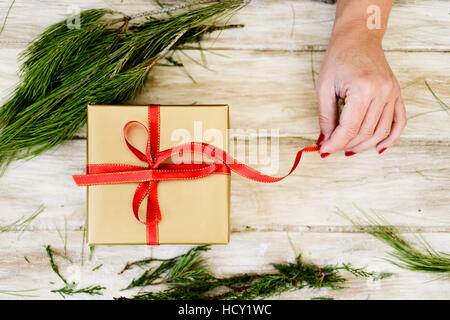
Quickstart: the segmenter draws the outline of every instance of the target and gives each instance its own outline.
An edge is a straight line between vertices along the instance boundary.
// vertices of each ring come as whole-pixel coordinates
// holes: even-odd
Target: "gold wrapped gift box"
[[[162,219],[159,225],[159,244],[225,244],[229,242],[230,225],[229,221],[230,175],[214,174],[204,178],[191,180],[159,181],[157,190]],[[87,187],[87,237],[89,245],[112,244],[147,244],[146,227],[134,218],[132,207],[132,201],[138,183],[99,185]],[[123,134],[123,126],[130,121],[138,121],[148,126],[148,106],[104,106],[88,106],[87,163],[92,164],[112,163],[134,165],[145,165],[129,150],[124,141]],[[229,124],[228,105],[214,105],[210,106],[160,106],[160,151],[191,141],[181,141],[186,138],[202,140],[197,142],[209,143],[228,151],[228,140],[227,131]],[[143,130],[131,130],[128,135],[134,146],[141,146],[140,150],[145,150],[147,136]],[[144,201],[139,211],[140,218],[145,221],[146,202]]]

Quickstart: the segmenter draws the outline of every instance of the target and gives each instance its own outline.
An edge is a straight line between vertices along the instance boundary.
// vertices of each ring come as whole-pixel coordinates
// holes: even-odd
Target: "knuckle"
[[[374,128],[366,127],[362,128],[361,129],[361,130],[359,134],[362,138],[366,139],[372,137],[374,132]]]
[[[393,84],[392,89],[393,93],[394,93],[399,96],[401,96],[401,90],[400,86],[397,81],[393,81]]]
[[[392,128],[386,127],[382,127],[384,128],[380,128],[380,129],[377,133],[380,137],[384,139],[385,138],[386,138],[390,135],[391,129]]]
[[[366,95],[370,94],[373,90],[373,84],[371,80],[369,78],[363,77],[359,82],[357,86],[358,90],[364,95]]]
[[[324,114],[319,114],[318,119],[319,117],[319,125],[330,125],[332,121],[331,121],[330,117]]]
[[[398,123],[403,130],[406,127],[407,121],[406,115],[403,115],[399,118]]]
[[[342,126],[342,129],[345,135],[346,136],[351,138],[356,136],[358,133],[358,126],[352,124],[350,125],[346,125]]]
[[[400,137],[398,136],[394,136],[396,137],[393,137],[391,142],[390,145],[393,145],[397,143]]]
[[[376,84],[377,90],[385,97],[387,97],[394,93],[395,86],[395,82],[390,76],[384,75],[382,75],[377,77]]]
[[[393,89],[392,83],[390,79],[386,81],[382,80],[379,85],[379,89],[382,93],[383,95],[388,96],[390,95]]]
[[[316,92],[319,98],[320,98],[320,96],[328,94],[330,91],[330,89],[328,85],[326,85],[326,82],[320,78],[319,77],[316,88]]]

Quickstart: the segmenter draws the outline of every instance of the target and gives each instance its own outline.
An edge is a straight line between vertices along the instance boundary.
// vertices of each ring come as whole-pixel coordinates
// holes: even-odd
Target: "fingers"
[[[319,117],[319,123],[321,134],[320,140],[328,139],[336,127],[338,119],[338,114],[337,99],[335,91],[333,85],[319,83],[317,90]]]
[[[322,157],[325,157],[332,153],[342,150],[358,134],[370,101],[365,100],[363,97],[368,95],[354,95],[346,97],[346,103],[341,114],[339,124],[334,131],[329,139],[324,142],[321,146],[320,151]]]
[[[376,148],[378,153],[380,154],[393,145],[397,142],[402,132],[406,126],[407,121],[406,118],[406,112],[405,108],[404,103],[400,96],[395,103],[394,108],[393,120],[392,127],[391,131],[388,137],[377,144]]]
[[[378,143],[388,137],[391,131],[394,115],[394,110],[395,102],[391,102],[386,105],[386,107],[382,108],[382,113],[374,131],[367,139],[362,140],[362,142],[350,148],[346,149],[345,155],[350,156],[364,151],[375,146]]]
[[[382,115],[384,107],[386,103],[384,99],[375,97],[370,104],[362,124],[356,137],[351,140],[346,146],[345,149],[346,151],[353,150],[353,148],[363,142],[368,140],[372,138]],[[392,117],[389,122],[392,123]],[[393,103],[392,105],[392,112],[393,110]],[[381,140],[376,142],[382,141]]]

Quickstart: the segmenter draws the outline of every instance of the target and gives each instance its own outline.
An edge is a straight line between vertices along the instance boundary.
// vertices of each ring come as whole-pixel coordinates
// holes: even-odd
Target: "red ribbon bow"
[[[146,162],[148,166],[136,166],[124,164],[91,164],[87,166],[87,175],[73,175],[75,182],[78,186],[86,186],[131,183],[139,183],[133,198],[132,206],[135,218],[147,227],[147,244],[152,245],[158,244],[158,224],[161,220],[161,214],[157,194],[157,181],[198,179],[214,174],[230,174],[230,169],[244,177],[260,182],[271,183],[282,180],[288,176],[295,170],[299,163],[303,152],[313,152],[318,150],[317,146],[304,148],[297,153],[294,163],[289,173],[282,177],[273,177],[265,175],[239,162],[228,155],[222,150],[209,144],[194,142],[180,145],[163,151],[159,151],[160,123],[160,111],[158,105],[149,105],[148,110],[148,118],[149,126],[148,130],[143,123],[135,121],[128,122],[123,129],[124,138],[127,146],[139,160]],[[129,127],[137,124],[145,128],[148,133],[148,137],[145,154],[131,145],[127,137]],[[186,153],[199,153],[213,161],[211,162],[173,164],[163,162],[174,155]],[[147,196],[147,205],[146,220],[142,221],[138,215],[139,207]]]

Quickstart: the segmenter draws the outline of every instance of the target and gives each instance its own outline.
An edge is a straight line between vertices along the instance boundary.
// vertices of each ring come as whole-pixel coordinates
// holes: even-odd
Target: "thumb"
[[[333,85],[329,84],[320,84],[317,88],[316,92],[317,94],[318,102],[319,124],[321,132],[324,136],[324,140],[328,139],[336,128],[338,120],[338,106],[336,94],[335,90]]]

